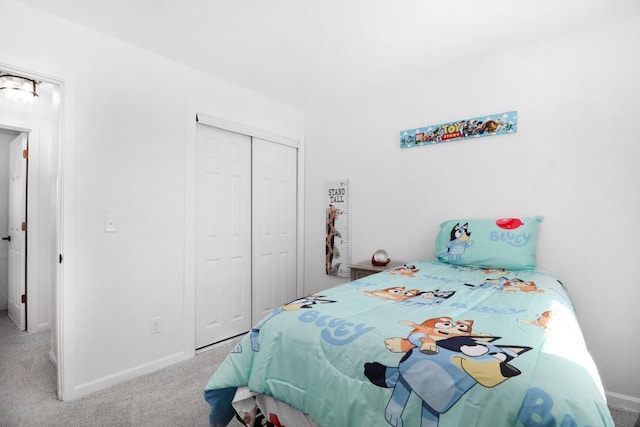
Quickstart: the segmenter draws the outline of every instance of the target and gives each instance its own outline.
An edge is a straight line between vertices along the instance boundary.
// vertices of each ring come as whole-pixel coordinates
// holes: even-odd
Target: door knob
[[[5,240],[10,242],[11,240],[11,236],[9,235],[10,236],[2,237],[2,240]]]

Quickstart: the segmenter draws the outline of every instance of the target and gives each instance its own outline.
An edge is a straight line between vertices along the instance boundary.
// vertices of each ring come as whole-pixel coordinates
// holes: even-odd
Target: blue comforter
[[[572,305],[563,284],[549,273],[539,270],[508,271],[455,266],[434,261],[421,261],[338,286],[292,302],[274,311],[256,325],[239,343],[213,375],[205,388],[204,397],[211,406],[211,425],[225,425],[232,417],[231,399],[237,387],[246,385],[254,392],[268,395],[292,405],[323,426],[613,426],[597,371],[585,345]]]

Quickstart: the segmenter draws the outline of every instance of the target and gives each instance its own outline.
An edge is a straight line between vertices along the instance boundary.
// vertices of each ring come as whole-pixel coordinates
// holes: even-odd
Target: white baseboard
[[[610,406],[627,409],[635,411],[640,412],[640,398],[630,396],[612,392],[605,392],[607,402]]]
[[[53,350],[50,350],[48,354],[51,362],[57,370],[58,364],[57,357]]]
[[[31,333],[37,333],[46,331],[52,329],[50,328],[50,324],[49,322],[45,322],[43,323],[37,324],[34,326],[29,326],[28,328],[28,332]]]
[[[157,360],[111,375],[86,383],[78,385],[74,388],[73,392],[69,395],[65,397],[64,401],[71,401],[87,395],[110,387],[132,379],[158,370],[193,357],[195,353],[190,353],[180,352]]]

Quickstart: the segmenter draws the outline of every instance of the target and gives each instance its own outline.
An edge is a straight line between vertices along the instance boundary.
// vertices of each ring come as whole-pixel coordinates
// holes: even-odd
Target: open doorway
[[[28,145],[28,133],[0,128],[0,199],[4,203],[0,203],[0,232],[3,242],[0,246],[0,286],[2,297],[0,301],[0,310],[7,310],[9,319],[14,323],[19,330],[27,330],[26,308],[26,241],[27,231],[22,229],[26,221]]]
[[[0,310],[8,310],[11,303],[16,303],[15,295],[11,296],[8,273],[10,246],[14,242],[19,232],[9,229],[9,182],[11,142],[21,135],[28,141],[28,149],[24,153],[29,165],[26,175],[24,207],[26,211],[20,225],[25,240],[24,273],[25,292],[19,295],[18,303],[23,305],[24,327],[28,333],[51,330],[51,350],[49,355],[56,366],[58,358],[56,316],[56,295],[58,272],[59,234],[59,208],[58,183],[60,175],[60,131],[61,125],[60,102],[60,84],[42,81],[38,88],[39,97],[35,103],[19,103],[0,95],[0,207],[0,237],[8,239],[0,241]],[[19,328],[21,323],[12,318]],[[13,241],[8,241],[9,235]]]

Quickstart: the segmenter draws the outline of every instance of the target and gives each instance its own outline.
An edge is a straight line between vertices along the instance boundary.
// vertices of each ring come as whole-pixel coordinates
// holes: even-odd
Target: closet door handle
[[[2,237],[2,240],[9,241],[10,243],[11,239],[11,236],[10,235],[6,237]]]

